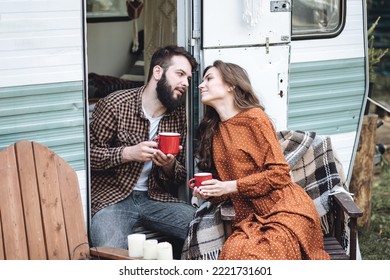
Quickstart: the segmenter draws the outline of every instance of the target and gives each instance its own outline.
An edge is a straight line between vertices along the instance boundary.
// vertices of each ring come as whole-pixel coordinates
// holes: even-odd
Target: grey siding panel
[[[85,161],[86,156],[85,151],[85,130],[83,92],[83,85],[82,81],[72,82],[0,88],[0,149],[21,140],[25,140],[36,141],[45,145],[52,149],[63,158],[72,165],[75,170],[85,170],[86,166]]]
[[[365,90],[364,58],[354,58],[352,59],[299,63],[291,64],[290,73],[290,86],[288,102],[288,125],[289,129],[311,131],[315,131],[320,134],[335,134],[356,131],[362,107]]]

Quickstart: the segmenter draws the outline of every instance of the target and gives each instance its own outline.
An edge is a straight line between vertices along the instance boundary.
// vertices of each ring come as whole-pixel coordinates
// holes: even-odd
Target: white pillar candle
[[[128,235],[128,249],[129,257],[138,258],[142,258],[143,256],[143,244],[146,239],[146,236],[147,235],[138,233],[139,234],[132,234]]]
[[[143,258],[146,260],[156,260],[157,258],[157,249],[158,241],[154,239],[148,239],[150,240],[145,240],[143,246]]]
[[[172,245],[168,242],[161,242],[157,244],[157,259],[160,260],[172,260],[173,258],[173,252]]]

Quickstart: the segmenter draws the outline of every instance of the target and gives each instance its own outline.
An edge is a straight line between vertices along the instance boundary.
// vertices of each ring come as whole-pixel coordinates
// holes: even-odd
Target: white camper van
[[[255,88],[278,130],[289,129],[311,131],[330,136],[350,180],[366,98],[368,81],[366,57],[367,50],[366,35],[366,9],[364,0],[176,0],[144,0],[144,13],[152,5],[159,5],[173,17],[172,22],[178,44],[184,46],[193,53],[200,63],[199,73],[195,73],[194,85],[186,100],[189,116],[188,168],[191,175],[194,167],[192,160],[192,138],[194,130],[202,115],[197,86],[201,78],[203,68],[217,59],[237,63],[247,70]],[[131,24],[112,27],[116,20],[126,19],[125,0],[104,0],[116,11],[103,13],[106,20],[93,25],[95,14],[88,13],[87,5],[94,1],[24,0],[18,1],[0,1],[0,149],[22,139],[34,140],[48,146],[72,165],[78,175],[87,218],[89,207],[89,172],[88,109],[89,105],[88,74],[100,58],[105,66],[110,63],[118,64],[126,59],[118,59],[116,55],[125,49],[125,57],[128,51],[128,44],[120,50],[121,42],[114,35],[131,42],[134,32]],[[91,48],[107,44],[112,52],[92,58]],[[106,37],[91,36],[99,28],[103,29]]]
[[[246,69],[257,92],[265,105],[266,111],[273,120],[278,130],[291,129],[295,130],[314,131],[319,134],[331,136],[333,145],[338,153],[346,174],[350,178],[365,101],[367,78],[365,47],[365,1],[355,0],[315,0],[269,1],[260,0],[244,1],[233,0],[219,1],[209,1],[193,1],[192,10],[193,20],[191,45],[201,64],[201,69],[218,59],[237,63]]]

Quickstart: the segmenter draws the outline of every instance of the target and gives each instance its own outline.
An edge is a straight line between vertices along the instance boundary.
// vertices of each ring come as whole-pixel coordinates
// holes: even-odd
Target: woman
[[[303,189],[292,181],[289,174],[290,169],[284,157],[272,123],[265,113],[253,90],[246,71],[237,65],[217,60],[205,70],[203,81],[199,86],[202,103],[206,105],[205,115],[198,129],[198,166],[200,170],[213,172],[215,179],[205,181],[201,187],[194,189],[193,195],[198,198],[209,199],[215,204],[230,198],[236,212],[235,230],[224,244],[219,259],[331,259],[324,249],[320,220],[313,202]]]

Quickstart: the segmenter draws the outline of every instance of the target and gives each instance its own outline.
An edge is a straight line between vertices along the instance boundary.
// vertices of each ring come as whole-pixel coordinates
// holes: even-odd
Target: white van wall
[[[348,0],[346,10],[346,26],[337,37],[327,39],[305,40],[291,41],[291,48],[290,84],[288,114],[288,127],[292,129],[311,130],[320,134],[331,135],[333,147],[336,151],[343,165],[345,173],[349,180],[351,175],[358,136],[365,104],[364,100],[367,93],[367,72],[365,62],[365,33],[366,27],[365,0]]]
[[[338,155],[348,180],[350,179],[362,120],[368,87],[365,45],[366,45],[366,12],[364,0],[347,0],[345,9],[346,13],[345,25],[340,34],[330,38],[294,40],[292,36],[288,70],[288,75],[284,76],[284,70],[276,70],[275,80],[287,82],[289,87],[286,91],[283,84],[278,84],[275,91],[271,86],[277,84],[270,79],[260,80],[257,76],[266,76],[261,74],[265,67],[253,70],[254,65],[259,64],[259,57],[247,51],[258,44],[266,45],[264,38],[268,33],[269,47],[271,52],[279,42],[272,42],[273,38],[280,38],[282,44],[288,44],[288,33],[283,30],[290,24],[284,20],[288,14],[283,10],[277,11],[270,9],[270,3],[276,4],[280,1],[256,1],[260,10],[257,25],[244,27],[242,18],[245,1],[205,1],[194,1],[194,34],[200,34],[201,44],[195,36],[191,42],[196,46],[200,45],[200,62],[207,65],[216,58],[225,59],[244,65],[252,79],[259,83],[258,90],[263,100],[267,101],[270,96],[277,96],[277,92],[283,93],[283,98],[275,98],[280,102],[287,97],[287,107],[264,102],[269,115],[274,119],[278,129],[313,131],[320,135],[326,135],[332,138],[333,148]],[[214,13],[221,5],[226,6],[218,13]],[[278,65],[277,61],[271,61],[270,66]],[[266,58],[270,56],[265,51],[261,52]],[[201,19],[202,24],[195,25]],[[278,75],[284,79],[276,79]],[[273,36],[279,33],[283,36]],[[243,59],[247,55],[250,59]]]
[[[79,81],[83,79],[83,61],[82,18],[80,1],[76,0],[63,1],[59,0],[45,1],[0,1],[0,8],[1,19],[0,30],[0,87],[6,87],[47,83],[52,83],[72,81]]]

